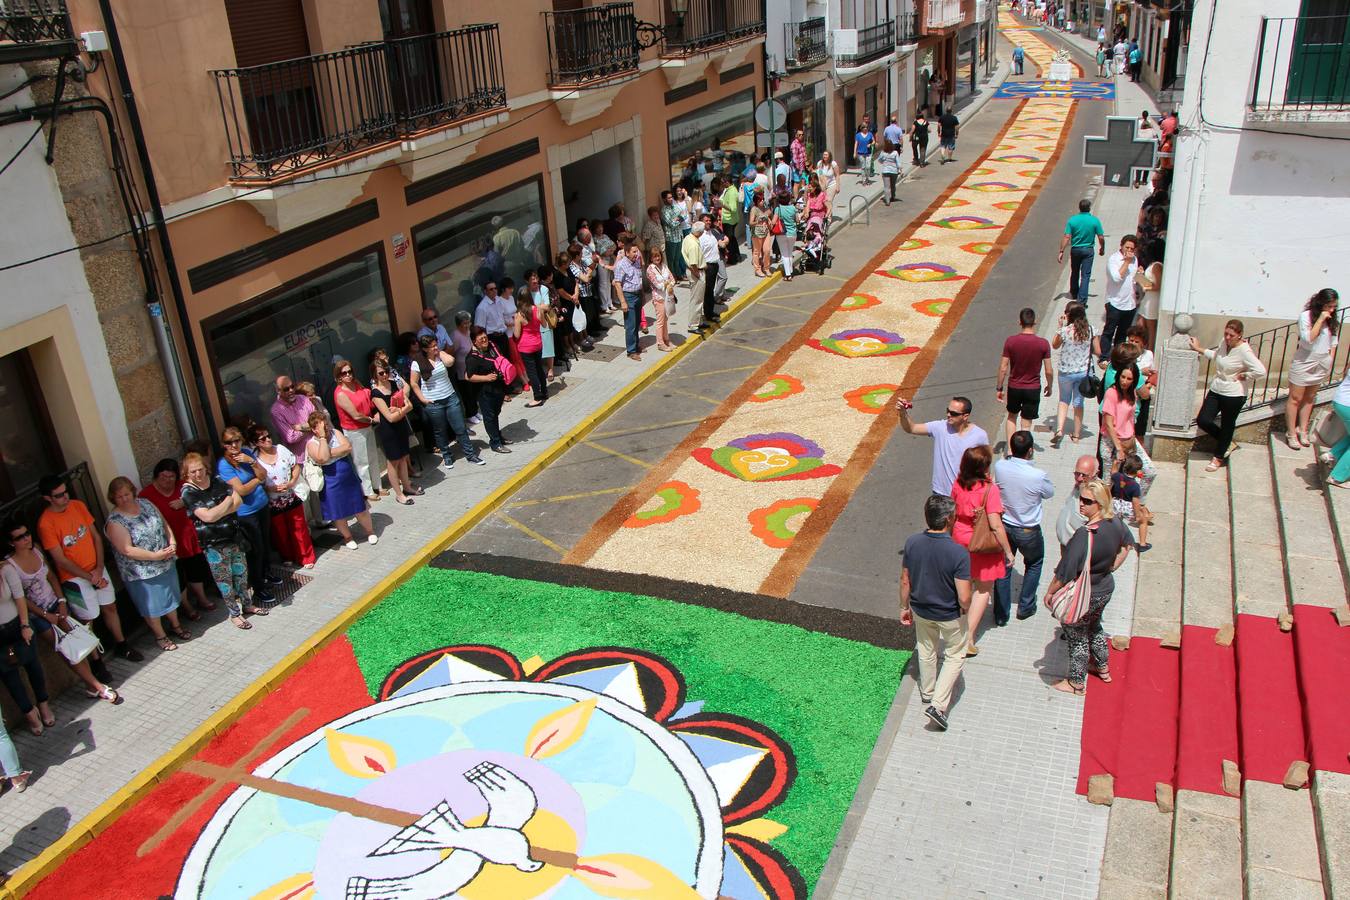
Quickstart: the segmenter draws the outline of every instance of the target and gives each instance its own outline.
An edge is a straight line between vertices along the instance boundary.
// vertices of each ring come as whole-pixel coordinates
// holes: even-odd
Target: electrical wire
[[[367,177],[376,172],[397,167],[409,161],[419,161],[433,158],[442,154],[452,152],[477,141],[478,137],[435,150],[423,156],[414,156],[412,160],[394,161],[368,169],[337,173],[321,174],[311,177],[309,181],[325,181],[356,176]],[[0,273],[50,259],[54,257],[100,245],[133,234],[133,229],[127,229],[111,236],[66,248],[28,259],[0,266]],[[165,217],[166,223],[246,198],[254,194],[271,189],[272,184],[250,190]],[[552,99],[510,126],[514,127],[527,121],[575,94],[579,93],[579,89],[573,88],[563,95]]]

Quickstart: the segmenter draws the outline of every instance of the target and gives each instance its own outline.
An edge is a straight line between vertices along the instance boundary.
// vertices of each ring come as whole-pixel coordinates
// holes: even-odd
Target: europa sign
[[[303,348],[312,342],[327,335],[331,330],[326,318],[321,317],[306,324],[285,336],[284,341],[284,348],[288,353]]]

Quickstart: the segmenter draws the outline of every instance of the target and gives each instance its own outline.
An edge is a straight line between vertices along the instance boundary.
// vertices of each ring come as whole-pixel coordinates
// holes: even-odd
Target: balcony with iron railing
[[[636,32],[636,21],[633,2],[616,2],[576,10],[543,12],[549,52],[549,84],[556,86],[574,87],[609,81],[616,77],[636,73],[639,65],[639,49]]]
[[[74,33],[64,0],[0,0],[0,63],[20,63],[73,55],[79,51],[79,42]]]
[[[684,56],[765,34],[765,18],[762,0],[688,0],[687,4],[682,2],[678,6],[688,6],[683,12],[675,12],[673,2],[666,12],[663,56]]]
[[[837,68],[855,68],[895,52],[896,44],[894,19],[856,30],[856,52],[848,53],[840,53],[836,48],[835,63]]]
[[[918,11],[913,10],[900,12],[895,19],[895,34],[897,46],[904,48],[914,47],[918,44],[921,34]]]
[[[926,0],[924,11],[924,17],[923,28],[928,31],[951,28],[959,26],[963,23],[964,17],[961,0]]]
[[[826,21],[824,17],[816,17],[799,22],[789,22],[784,24],[785,36],[786,68],[790,71],[797,71],[810,68],[824,60],[827,55],[826,30]]]
[[[506,107],[498,25],[490,24],[351,47],[344,50],[244,68],[213,70],[234,179],[240,181],[270,180],[327,164],[349,155]]]
[[[1280,18],[1262,17],[1256,53],[1255,75],[1247,111],[1247,119],[1262,121],[1350,124],[1350,14]]]

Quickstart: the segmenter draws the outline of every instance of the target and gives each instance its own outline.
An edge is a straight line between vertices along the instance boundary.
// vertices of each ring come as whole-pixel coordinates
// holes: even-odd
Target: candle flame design
[[[534,726],[525,739],[525,756],[538,760],[560,754],[577,742],[585,731],[597,703],[597,698],[589,698],[544,716]]]
[[[338,769],[346,774],[361,778],[374,778],[392,771],[397,765],[397,756],[393,747],[386,743],[366,736],[341,732],[331,728],[325,730],[326,745],[331,758]]]
[[[660,898],[664,900],[693,900],[700,896],[694,889],[667,869],[655,862],[635,855],[617,853],[586,857],[579,860],[571,873],[589,888],[602,896],[618,898]]]

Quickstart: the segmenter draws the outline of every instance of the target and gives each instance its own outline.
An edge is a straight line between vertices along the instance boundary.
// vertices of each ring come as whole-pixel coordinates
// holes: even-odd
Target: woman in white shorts
[[[1286,408],[1286,441],[1292,449],[1311,446],[1306,432],[1318,389],[1330,379],[1334,352],[1338,344],[1337,323],[1338,292],[1332,288],[1324,288],[1310,298],[1298,320],[1298,344],[1290,365],[1288,376],[1290,390]]]

